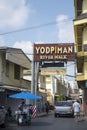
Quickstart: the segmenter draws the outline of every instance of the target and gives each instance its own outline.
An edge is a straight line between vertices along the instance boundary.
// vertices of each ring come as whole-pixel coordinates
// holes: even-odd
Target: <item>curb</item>
[[[38,113],[37,117],[41,117],[53,114],[53,111],[51,111],[47,114],[46,112],[40,113]]]
[[[44,113],[40,113],[36,116],[39,117],[46,116],[47,115],[44,111]]]
[[[37,118],[47,116],[47,113],[45,112],[41,113],[43,112],[39,113],[38,114],[35,118],[32,118],[32,120]],[[17,122],[15,121],[11,122],[9,122],[8,121],[7,126],[17,126]],[[52,114],[53,114],[53,112],[49,112],[48,115],[48,116]]]

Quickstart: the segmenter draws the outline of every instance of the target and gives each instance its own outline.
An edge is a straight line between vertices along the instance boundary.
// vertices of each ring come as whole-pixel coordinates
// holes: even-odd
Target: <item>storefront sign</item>
[[[74,59],[74,44],[73,43],[69,43],[67,44],[34,44],[34,61],[57,61],[62,60],[73,61]]]

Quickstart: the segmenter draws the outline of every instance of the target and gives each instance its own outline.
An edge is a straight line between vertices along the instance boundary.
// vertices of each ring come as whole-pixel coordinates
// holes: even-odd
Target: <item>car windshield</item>
[[[56,106],[72,106],[72,102],[66,102],[60,101],[62,102],[58,102],[57,101]]]

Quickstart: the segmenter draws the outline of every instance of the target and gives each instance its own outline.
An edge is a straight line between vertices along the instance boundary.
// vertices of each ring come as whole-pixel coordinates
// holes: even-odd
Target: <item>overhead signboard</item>
[[[60,68],[56,67],[48,67],[46,68],[41,68],[41,75],[66,75],[66,68],[62,68],[58,67]]]
[[[46,61],[56,61],[63,60],[70,61],[74,61],[74,43],[63,43],[65,44],[61,43],[62,44],[58,43],[60,44],[34,44],[34,60],[35,62]]]

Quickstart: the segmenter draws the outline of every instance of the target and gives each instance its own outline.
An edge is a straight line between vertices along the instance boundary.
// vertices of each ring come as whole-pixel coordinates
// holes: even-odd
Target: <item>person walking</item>
[[[78,121],[80,116],[80,104],[78,100],[76,100],[73,104],[73,108],[74,112],[75,120]]]
[[[48,100],[45,104],[46,111],[47,115],[49,111],[49,104]]]
[[[12,112],[11,107],[8,107],[7,112],[8,112],[8,116],[11,117],[12,117]]]
[[[12,111],[11,107],[8,107],[7,111],[8,119],[9,120],[11,120],[12,116]]]

